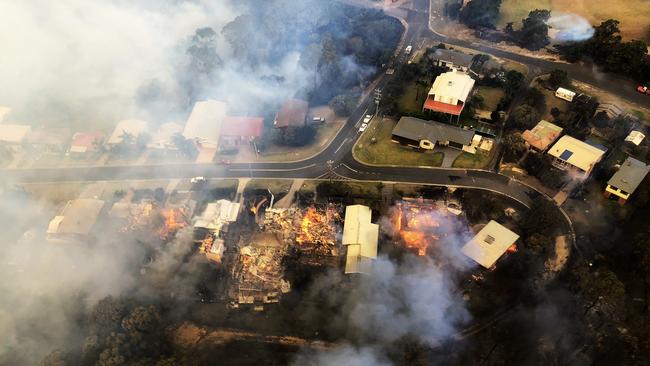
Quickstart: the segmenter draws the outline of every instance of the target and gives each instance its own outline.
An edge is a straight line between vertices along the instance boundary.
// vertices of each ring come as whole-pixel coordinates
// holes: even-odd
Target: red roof
[[[464,104],[455,105],[439,102],[429,97],[425,102],[424,109],[449,114],[456,115],[456,116],[460,115],[464,107]]]
[[[274,123],[275,127],[302,126],[305,124],[305,120],[308,110],[308,104],[306,101],[295,99],[290,99],[285,102],[282,106],[280,110],[277,114]]]
[[[71,145],[73,147],[83,147],[88,149],[92,149],[95,141],[103,142],[105,135],[100,132],[78,132],[73,135]]]
[[[222,124],[220,134],[223,136],[235,136],[249,138],[260,137],[263,129],[263,117],[242,117],[226,116]]]

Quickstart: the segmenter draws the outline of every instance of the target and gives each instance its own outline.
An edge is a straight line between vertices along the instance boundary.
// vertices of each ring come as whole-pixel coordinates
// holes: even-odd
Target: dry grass
[[[513,22],[519,26],[521,19],[526,17],[529,11],[536,9],[549,9],[554,12],[573,13],[584,17],[594,24],[598,24],[603,21],[611,18],[621,21],[620,27],[624,37],[628,39],[649,39],[648,28],[650,16],[650,0],[602,0],[598,1],[592,0],[504,0],[501,7],[501,19],[499,24],[504,27],[507,22]]]
[[[505,94],[503,89],[491,87],[486,87],[482,86],[478,88],[477,94],[483,97],[485,105],[483,109],[491,111],[495,110],[498,104],[501,99]]]

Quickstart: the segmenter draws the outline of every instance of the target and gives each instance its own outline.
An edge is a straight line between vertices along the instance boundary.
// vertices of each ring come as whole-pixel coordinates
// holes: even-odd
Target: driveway
[[[440,152],[444,154],[444,155],[441,167],[444,168],[448,168],[452,167],[454,160],[463,152],[460,150],[448,147],[436,147],[435,152]]]

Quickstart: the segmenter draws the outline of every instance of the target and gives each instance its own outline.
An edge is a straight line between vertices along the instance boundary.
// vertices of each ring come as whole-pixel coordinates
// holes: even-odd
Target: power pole
[[[376,106],[376,110],[375,115],[378,115],[379,113],[379,107],[382,96],[382,90],[380,89],[375,89],[374,94],[374,101]]]
[[[333,169],[333,165],[334,161],[332,160],[328,160],[326,163],[330,174],[329,175],[329,180],[330,184],[332,183]]]

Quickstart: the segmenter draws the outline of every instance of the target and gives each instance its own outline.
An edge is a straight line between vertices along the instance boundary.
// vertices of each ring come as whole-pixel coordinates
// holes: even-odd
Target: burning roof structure
[[[171,239],[175,235],[177,231],[189,225],[189,219],[192,213],[192,207],[184,205],[177,207],[159,207],[156,201],[149,199],[145,199],[138,203],[119,202],[115,203],[109,212],[109,217],[116,219],[125,220],[119,232],[142,231],[147,231],[156,232],[159,238],[164,241]]]
[[[294,244],[297,249],[306,254],[317,256],[327,256],[336,257],[339,253],[339,248],[337,244],[337,236],[341,221],[340,206],[331,204],[323,206],[312,206],[305,209],[296,208],[296,207],[285,209],[268,209],[265,214],[264,225],[265,231],[278,234],[283,240],[289,243]]]
[[[446,215],[450,214],[446,207],[440,207],[435,200],[405,198],[393,207],[391,220],[395,229],[394,235],[394,239],[400,242],[407,248],[415,251],[420,256],[425,256],[429,247],[435,244],[440,238],[440,223],[439,219],[442,215]]]
[[[260,304],[278,303],[282,294],[290,291],[290,283],[283,278],[284,274],[282,260],[288,251],[288,245],[280,240],[276,235],[265,233],[256,235],[251,240],[251,244],[240,249],[239,257],[232,271],[233,283],[230,292],[230,296],[235,307],[246,305],[255,306],[259,309]]]

